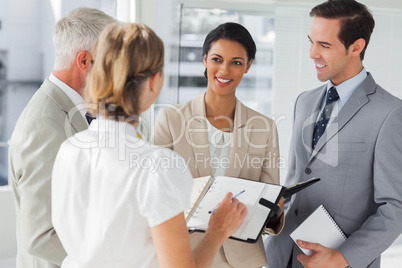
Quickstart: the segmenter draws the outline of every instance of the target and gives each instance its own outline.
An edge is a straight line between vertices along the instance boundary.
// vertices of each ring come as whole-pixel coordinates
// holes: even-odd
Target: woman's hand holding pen
[[[234,233],[243,221],[247,214],[247,209],[245,205],[235,198],[232,199],[233,195],[232,193],[227,193],[225,197],[220,204],[216,209],[211,215],[208,226],[207,233],[215,233],[223,239],[222,244],[224,240],[225,240]]]
[[[232,200],[238,197],[238,196],[245,192],[245,190],[243,190],[237,194],[233,196],[231,200],[234,201]],[[211,214],[212,213],[219,207],[220,203],[214,208],[214,209],[209,211],[208,213]]]

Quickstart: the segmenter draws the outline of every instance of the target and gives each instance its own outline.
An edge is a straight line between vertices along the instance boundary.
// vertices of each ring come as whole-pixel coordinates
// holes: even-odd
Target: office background
[[[249,29],[255,40],[258,48],[255,62],[237,90],[237,96],[242,102],[256,110],[276,120],[280,137],[281,163],[281,178],[285,176],[291,131],[293,106],[295,99],[300,92],[316,87],[321,84],[316,78],[313,62],[309,57],[309,42],[307,37],[311,21],[308,13],[312,7],[323,0],[139,0],[0,0],[0,185],[7,185],[7,142],[10,137],[19,114],[42,82],[52,72],[54,57],[52,35],[56,21],[64,14],[78,6],[96,7],[123,21],[140,21],[152,27],[163,40],[166,48],[165,84],[160,97],[155,105],[144,115],[142,124],[144,133],[151,134],[153,121],[159,109],[165,105],[186,101],[200,95],[205,89],[206,81],[203,77],[202,48],[203,39],[210,29],[223,22],[230,21],[239,22]],[[364,62],[367,71],[371,72],[378,83],[393,94],[402,99],[402,87],[399,82],[402,71],[402,53],[399,48],[402,40],[402,0],[360,0],[372,10],[377,23]],[[0,267],[13,267],[15,252],[14,225],[15,223],[12,198],[9,188],[0,187]],[[402,255],[402,240],[400,237],[384,256],[384,268],[397,267],[402,260],[398,255]]]

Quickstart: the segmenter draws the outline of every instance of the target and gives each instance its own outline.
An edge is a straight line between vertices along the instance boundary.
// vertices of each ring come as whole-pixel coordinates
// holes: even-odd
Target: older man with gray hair
[[[54,40],[56,56],[53,72],[37,91],[19,117],[10,141],[9,154],[9,166],[10,182],[14,193],[17,217],[17,268],[52,268],[61,266],[66,253],[52,225],[51,216],[51,179],[53,164],[57,153],[62,142],[77,132],[87,129],[88,123],[85,117],[86,110],[76,108],[84,102],[81,95],[85,85],[85,80],[92,63],[91,51],[100,33],[106,25],[115,22],[115,19],[99,10],[90,8],[77,8],[58,21],[55,29]]]

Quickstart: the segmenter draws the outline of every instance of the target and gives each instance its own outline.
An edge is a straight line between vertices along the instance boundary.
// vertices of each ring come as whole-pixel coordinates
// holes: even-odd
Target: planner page
[[[209,219],[211,215],[209,212],[215,209],[225,196],[227,192],[232,192],[234,196],[235,194],[242,193],[236,198],[246,206],[248,212],[245,219],[233,236],[240,239],[247,240],[248,238],[255,239],[258,235],[269,213],[269,209],[259,204],[259,200],[263,195],[268,201],[275,202],[281,190],[281,186],[272,185],[254,181],[236,178],[222,176],[218,176],[207,192],[197,208],[196,208],[192,218],[188,222],[187,227],[205,230],[207,228]]]

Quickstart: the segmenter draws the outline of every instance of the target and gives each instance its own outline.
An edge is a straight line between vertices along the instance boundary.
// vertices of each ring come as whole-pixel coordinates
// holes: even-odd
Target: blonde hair
[[[93,104],[95,108],[89,111],[92,115],[99,114],[111,117],[119,117],[114,120],[124,120],[129,117],[134,116],[139,116],[139,102],[144,82],[151,76],[163,70],[164,62],[164,46],[162,40],[148,27],[142,23],[130,24],[117,23],[107,26],[100,36],[98,41],[94,48],[94,64],[87,78],[85,91],[84,95],[87,102]]]

